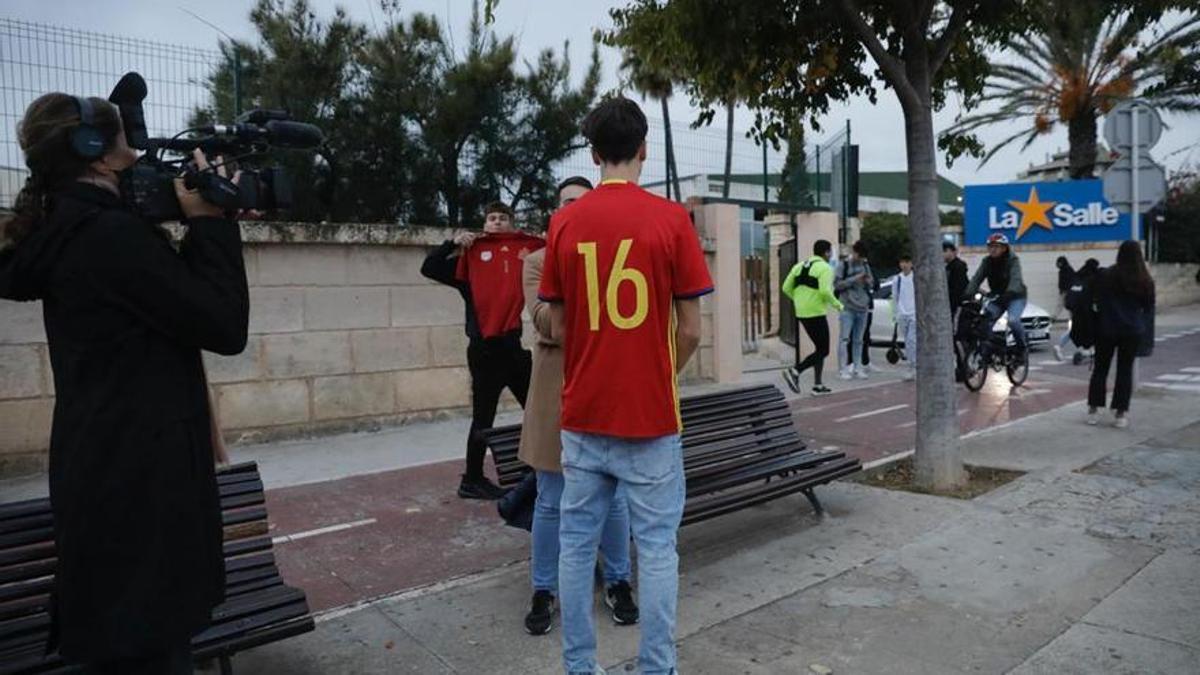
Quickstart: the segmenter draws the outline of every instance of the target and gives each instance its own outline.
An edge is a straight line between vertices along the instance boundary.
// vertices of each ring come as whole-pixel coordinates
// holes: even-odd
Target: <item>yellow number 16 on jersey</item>
[[[644,274],[636,269],[625,267],[629,252],[633,244],[633,239],[624,239],[620,243],[606,286],[605,305],[609,319],[616,328],[624,330],[633,330],[644,322],[648,313],[648,286]],[[601,308],[600,297],[597,246],[596,242],[579,242],[576,249],[584,259],[588,308],[591,331],[599,331]],[[626,282],[634,284],[636,300],[633,313],[628,316],[622,316],[618,303],[618,294],[621,284]]]

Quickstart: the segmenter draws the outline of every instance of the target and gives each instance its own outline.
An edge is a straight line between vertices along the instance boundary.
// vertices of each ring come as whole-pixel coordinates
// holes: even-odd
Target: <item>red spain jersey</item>
[[[681,432],[676,371],[673,300],[699,297],[712,291],[713,286],[696,233],[685,208],[628,183],[614,182],[603,185],[553,215],[539,296],[545,301],[562,303],[565,318],[562,429],[625,438],[654,438]]]
[[[459,259],[455,276],[461,281],[468,282],[479,328],[484,338],[497,337],[520,329],[522,325],[521,313],[524,307],[524,297],[522,283],[523,261],[527,254],[546,246],[542,239],[518,232],[485,235],[477,240]]]

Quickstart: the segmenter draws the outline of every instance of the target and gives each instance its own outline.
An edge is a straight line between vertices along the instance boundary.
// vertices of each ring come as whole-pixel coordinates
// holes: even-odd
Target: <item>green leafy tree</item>
[[[1162,221],[1155,224],[1157,259],[1162,262],[1191,263],[1200,262],[1200,238],[1195,235],[1200,226],[1200,173],[1190,169],[1177,172],[1170,178],[1167,198],[1161,208]]]
[[[887,212],[879,212],[866,215],[863,219],[860,238],[867,246],[873,267],[883,272],[898,269],[899,257],[904,254],[912,255],[912,243],[907,216],[903,214]]]
[[[781,174],[781,179],[777,197],[781,202],[804,206],[813,206],[813,196],[810,188],[805,143],[805,134],[803,124],[796,123],[791,125],[787,141],[787,151]]]
[[[786,137],[789,125],[807,118],[814,128],[831,103],[862,94],[875,101],[878,77],[898,98],[904,115],[909,189],[909,224],[917,270],[919,342],[918,354],[916,478],[921,485],[944,490],[966,481],[959,450],[952,349],[949,333],[949,307],[940,247],[933,112],[942,106],[949,91],[975,97],[982,89],[988,66],[986,49],[1025,26],[1018,0],[927,0],[916,2],[889,0],[676,0],[663,6],[653,0],[637,0],[613,13],[616,36],[631,31],[641,57],[673,64],[703,106],[726,100],[731,91],[756,112],[756,133],[767,138]],[[637,29],[642,15],[665,11],[669,28],[648,36]]]
[[[1020,141],[1022,151],[1040,137],[1066,125],[1069,141],[1069,173],[1072,178],[1092,178],[1097,158],[1097,119],[1117,104],[1136,95],[1161,108],[1176,112],[1200,111],[1200,15],[1192,10],[1170,27],[1164,27],[1161,13],[1173,6],[1181,8],[1194,2],[1114,2],[1110,0],[1035,0],[1029,3],[1031,30],[1014,34],[1003,43],[1012,60],[994,64],[982,95],[966,103],[990,108],[961,117],[938,141],[954,155],[966,153],[981,157],[984,164],[1002,149]],[[973,133],[989,125],[1019,121],[1024,127],[986,150]]]
[[[667,194],[670,199],[672,186],[675,200],[681,200],[682,198],[673,140],[673,131],[671,123],[668,102],[673,94],[674,84],[669,70],[665,67],[653,67],[631,52],[626,50],[621,67],[626,79],[625,84],[644,96],[659,101],[663,118],[665,137],[665,156]]]

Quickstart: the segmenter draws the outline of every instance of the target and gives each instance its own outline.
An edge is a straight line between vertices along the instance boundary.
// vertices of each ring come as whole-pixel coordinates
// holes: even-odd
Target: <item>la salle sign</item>
[[[968,245],[984,245],[988,236],[998,232],[1006,234],[1015,244],[1053,244],[1075,242],[1121,241],[1130,237],[1130,222],[1127,214],[1122,214],[1104,198],[1102,181],[1097,180],[1072,181],[968,186],[964,187],[964,242]]]

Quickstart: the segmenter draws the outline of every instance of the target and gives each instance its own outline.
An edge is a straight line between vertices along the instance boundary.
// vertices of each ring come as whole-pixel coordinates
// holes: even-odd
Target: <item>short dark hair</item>
[[[862,258],[867,258],[868,249],[867,245],[861,240],[857,240],[852,246],[852,250]]]
[[[912,257],[909,253],[904,253],[899,256],[899,261],[903,262],[905,261],[912,262]]]
[[[579,186],[589,190],[594,189],[594,186],[590,180],[582,176],[576,175],[567,178],[560,182],[556,189],[556,193],[560,193],[566,188],[570,186]]]
[[[600,102],[582,121],[582,134],[589,142],[592,148],[603,161],[614,164],[624,163],[635,158],[646,137],[648,130],[648,124],[644,114],[636,103],[622,96],[616,96]]]
[[[484,213],[485,218],[488,214],[495,213],[505,213],[510,219],[510,220],[515,218],[515,211],[508,205],[500,201],[493,201],[486,206]]]
[[[942,251],[958,251],[957,247],[952,240],[943,240],[942,245]]]
[[[832,244],[827,240],[819,239],[814,242],[812,249],[814,255],[824,256],[832,250]]]

